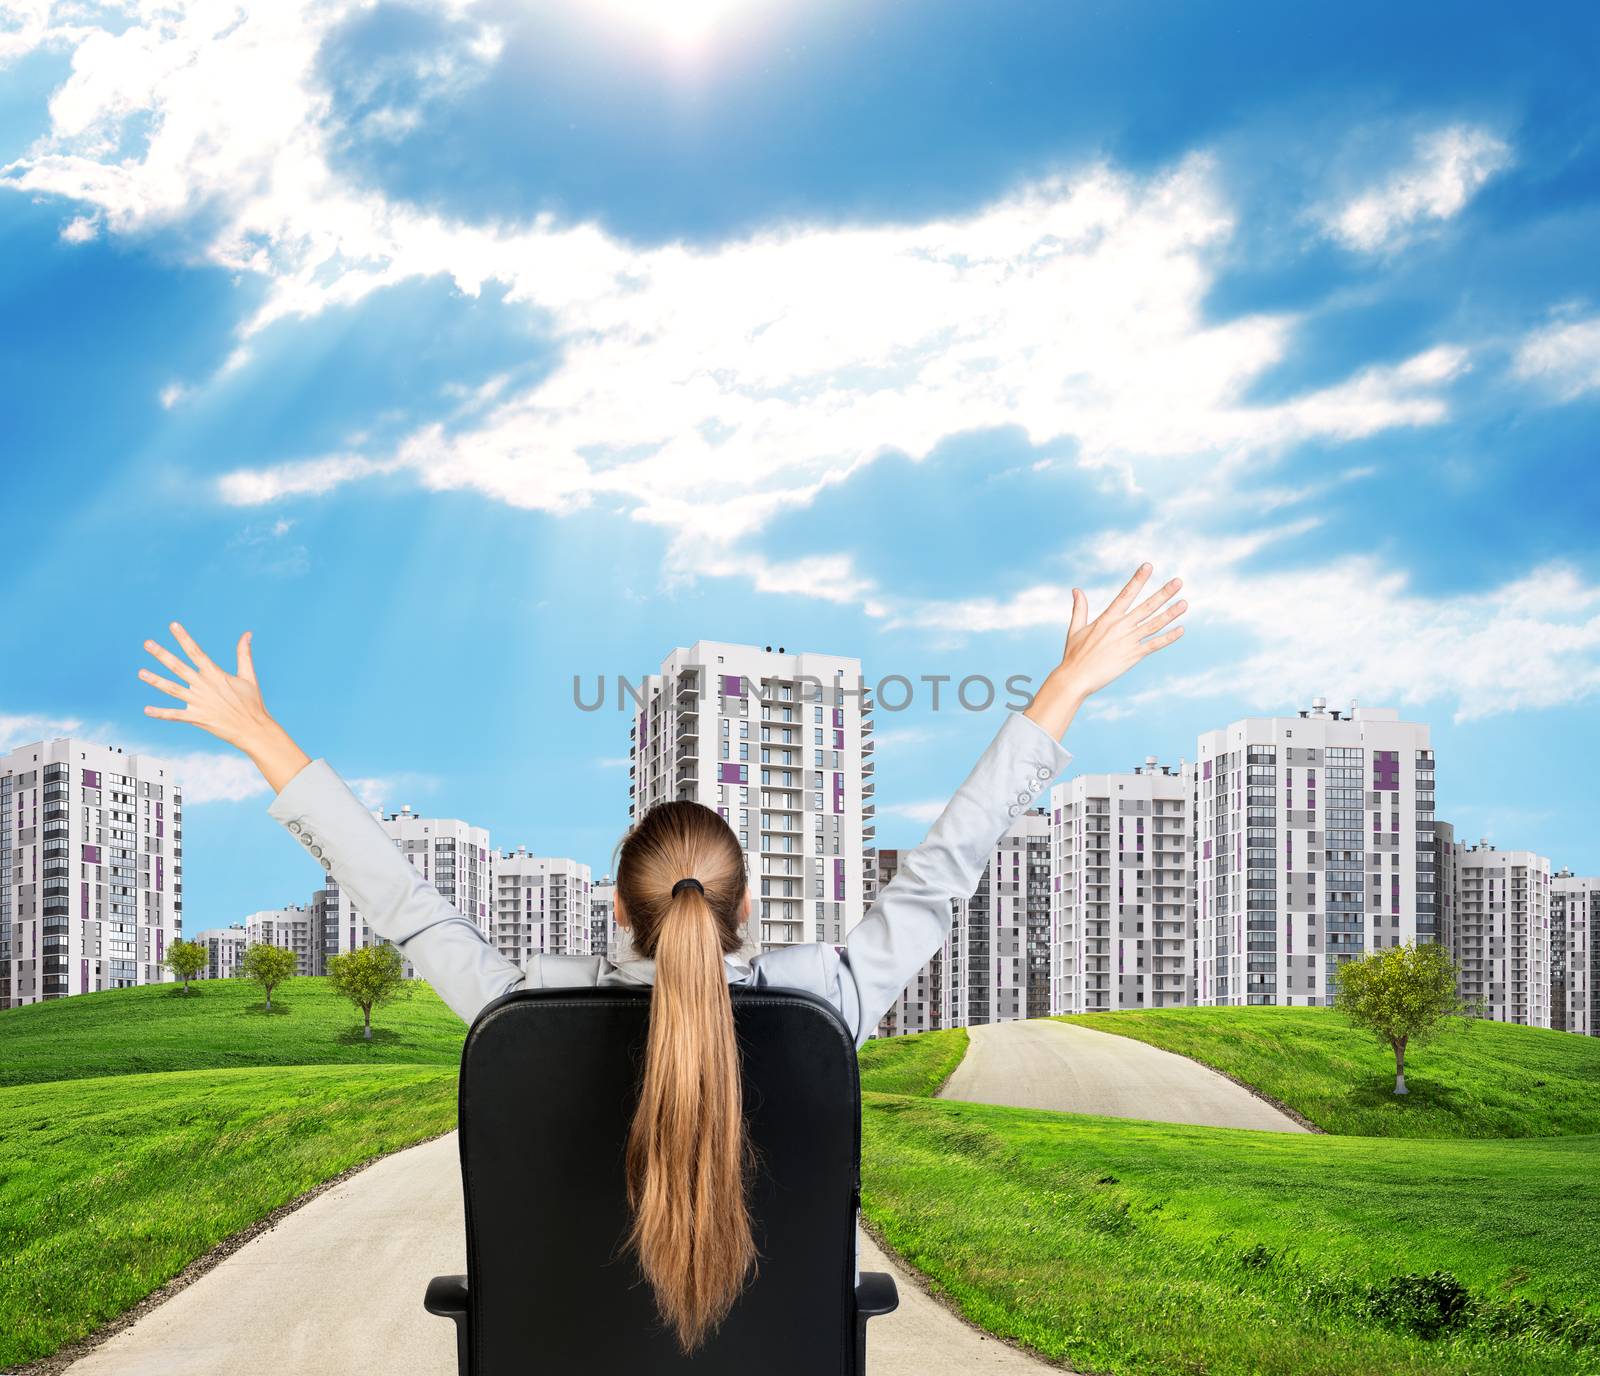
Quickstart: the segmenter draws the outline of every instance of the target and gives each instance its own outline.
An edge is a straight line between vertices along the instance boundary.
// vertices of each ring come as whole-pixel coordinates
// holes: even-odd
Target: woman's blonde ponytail
[[[743,857],[721,817],[698,804],[668,803],[653,809],[624,843],[617,881],[639,954],[655,959],[655,973],[644,1073],[626,1152],[628,1199],[634,1217],[625,1243],[635,1250],[664,1320],[672,1327],[686,1356],[698,1348],[725,1317],[758,1262],[747,1201],[748,1173],[754,1165],[744,1119],[741,1068],[723,956],[738,946],[737,915],[744,896]],[[701,875],[704,890],[691,884],[672,890],[685,875]]]

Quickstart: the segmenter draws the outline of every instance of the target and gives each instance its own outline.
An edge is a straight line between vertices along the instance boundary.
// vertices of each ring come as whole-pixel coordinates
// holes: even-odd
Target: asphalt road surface
[[[942,1098],[1097,1115],[1280,1132],[1306,1132],[1302,1126],[1231,1081],[1194,1061],[1125,1037],[1047,1019],[977,1025],[969,1029],[969,1051],[940,1094]]]
[[[455,1376],[454,1325],[424,1312],[420,1299],[432,1276],[467,1271],[457,1141],[453,1134],[388,1157],[311,1200],[152,1311],[68,1368],[70,1376],[438,1376]],[[1063,1372],[973,1328],[937,1302],[861,1233],[861,1269],[893,1273],[901,1296],[898,1310],[869,1322],[869,1358],[872,1376],[1037,1376]]]

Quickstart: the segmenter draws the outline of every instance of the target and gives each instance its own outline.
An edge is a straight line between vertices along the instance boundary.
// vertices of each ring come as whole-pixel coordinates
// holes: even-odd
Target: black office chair
[[[629,1225],[624,1166],[627,1133],[637,1101],[650,1010],[649,986],[523,989],[494,1001],[475,1019],[464,1045],[459,1087],[459,1131],[466,1214],[468,1275],[436,1277],[426,1291],[425,1308],[457,1323],[459,1376],[661,1376],[681,1372],[688,1376],[864,1376],[867,1319],[896,1309],[899,1297],[891,1275],[865,1272],[854,1286],[854,1237],[860,1185],[860,1091],[854,1038],[838,1012],[821,997],[802,990],[731,987],[749,1130],[760,1160],[751,1195],[753,1236],[761,1257],[758,1271],[714,1335],[689,1358],[680,1352],[632,1252],[621,1247]]]

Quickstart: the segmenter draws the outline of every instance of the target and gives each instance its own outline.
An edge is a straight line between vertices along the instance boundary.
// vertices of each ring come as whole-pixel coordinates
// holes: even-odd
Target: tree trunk
[[[266,1011],[271,1012],[271,990],[269,985],[266,989]]]
[[[1404,1059],[1406,1042],[1404,1038],[1394,1042],[1396,1066],[1396,1087],[1394,1093],[1398,1095],[1403,1095],[1408,1093],[1404,1077]]]
[[[371,1040],[372,1034],[370,1005],[366,1005],[363,1010],[365,1017],[365,1029],[364,1036],[366,1040]]]

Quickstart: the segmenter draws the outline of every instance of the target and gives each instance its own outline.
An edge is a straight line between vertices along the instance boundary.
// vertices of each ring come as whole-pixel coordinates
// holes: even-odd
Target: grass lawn
[[[362,1014],[351,1003],[335,994],[324,977],[297,977],[276,989],[270,1016],[259,985],[243,980],[194,981],[186,998],[179,985],[167,984],[101,992],[0,1011],[0,1085],[170,1070],[336,1063],[458,1065],[467,1027],[423,981],[408,981],[403,996],[374,1010],[373,1041],[362,1040]]]
[[[1287,1135],[1147,1123],[927,1099],[966,1040],[958,1029],[887,1041],[863,1074],[863,1209],[892,1245],[952,1296],[971,1320],[1085,1371],[1220,1376],[1427,1373],[1456,1376],[1600,1372],[1600,1177],[1600,1140],[1590,1137],[1492,1142]],[[1471,1317],[1434,1337],[1423,1334],[1464,1293]],[[1403,1279],[1448,1271],[1433,1282]]]
[[[1062,1016],[1058,1020],[1138,1039],[1222,1070],[1276,1098],[1330,1133],[1366,1136],[1508,1138],[1600,1133],[1600,1039],[1483,1020],[1464,1020],[1407,1053],[1407,1096],[1394,1095],[1393,1053],[1329,1008],[1246,1008],[1181,1008]]]
[[[301,1066],[290,1068],[208,1069],[29,1084],[0,1089],[0,1368],[50,1353],[126,1310],[220,1241],[351,1166],[451,1129],[457,1116],[454,1066]]]

